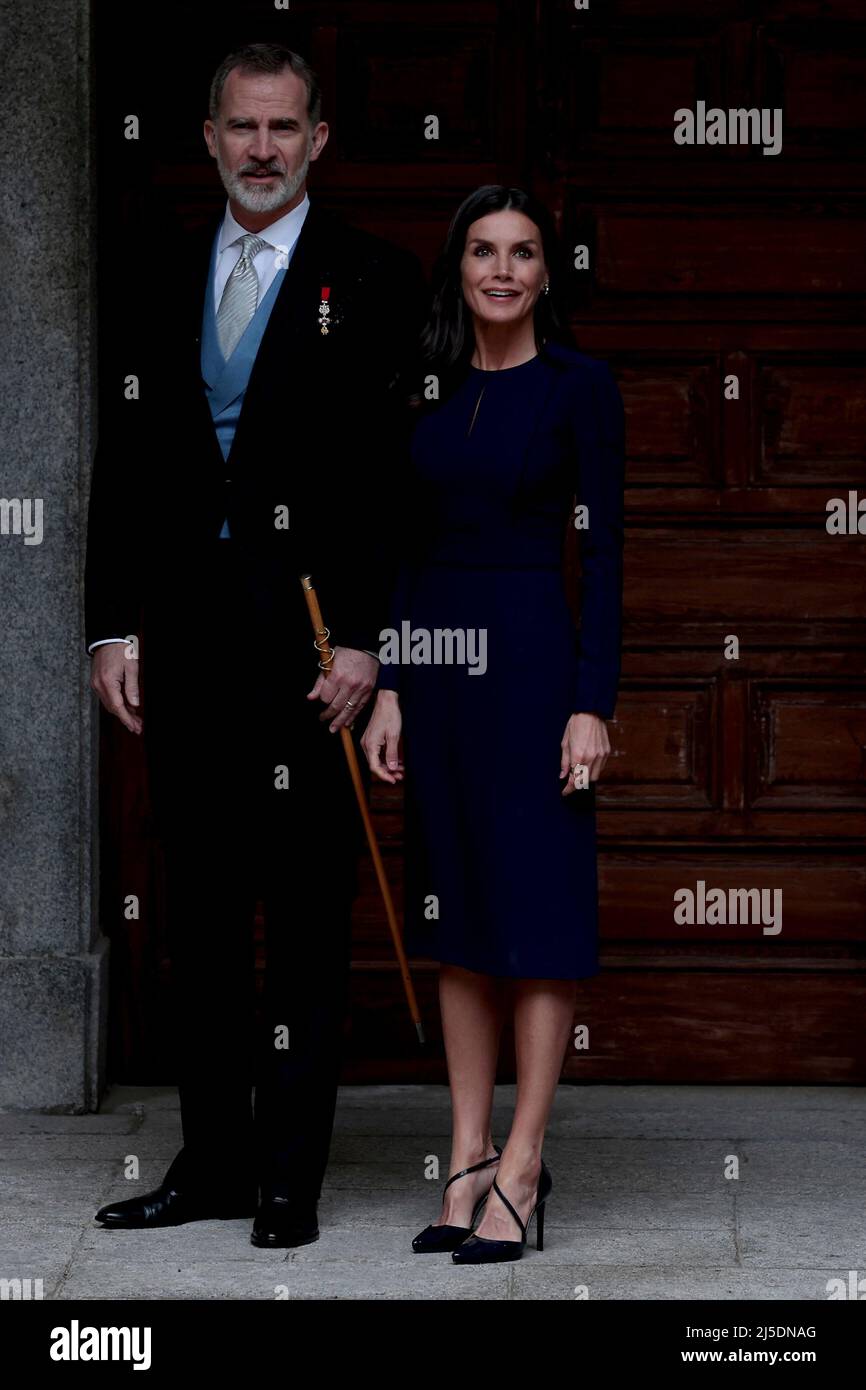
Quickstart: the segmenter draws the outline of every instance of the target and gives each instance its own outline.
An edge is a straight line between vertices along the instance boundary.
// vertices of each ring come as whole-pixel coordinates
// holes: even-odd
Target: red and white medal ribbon
[[[320,330],[323,335],[327,335],[329,331],[329,322],[330,308],[329,304],[330,286],[322,286],[320,291],[319,318]]]

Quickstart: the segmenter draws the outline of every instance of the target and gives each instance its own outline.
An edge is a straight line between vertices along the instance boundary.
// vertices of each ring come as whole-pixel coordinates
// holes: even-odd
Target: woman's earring
[[[542,292],[546,295],[550,294],[549,293],[549,281],[544,284]]]

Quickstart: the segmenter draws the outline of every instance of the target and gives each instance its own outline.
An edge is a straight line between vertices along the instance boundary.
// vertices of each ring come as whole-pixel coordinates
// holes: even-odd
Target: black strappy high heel
[[[476,1204],[469,1227],[465,1227],[447,1224],[441,1225],[429,1225],[413,1239],[412,1248],[415,1253],[438,1253],[456,1250],[471,1234],[482,1207],[487,1200],[489,1192],[483,1195]],[[443,1200],[449,1186],[460,1178],[491,1166],[500,1160],[502,1149],[494,1144],[497,1156],[477,1163],[451,1176],[446,1183],[443,1192]]]
[[[536,1229],[536,1246],[538,1251],[543,1251],[544,1212],[546,1201],[552,1189],[552,1178],[542,1160],[536,1203],[524,1224],[514,1207],[504,1194],[494,1178],[493,1189],[513,1217],[521,1231],[521,1239],[517,1241],[491,1239],[472,1234],[452,1253],[452,1262],[472,1264],[516,1260],[522,1257],[527,1237],[527,1230],[533,1216],[537,1214]]]

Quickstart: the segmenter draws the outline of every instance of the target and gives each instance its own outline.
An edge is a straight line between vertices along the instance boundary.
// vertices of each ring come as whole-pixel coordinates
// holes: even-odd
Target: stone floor
[[[448,1091],[436,1086],[347,1087],[341,1090],[332,1156],[320,1207],[321,1240],[297,1251],[267,1252],[250,1246],[250,1220],[202,1222],[168,1230],[109,1232],[94,1224],[93,1213],[102,1202],[156,1186],[180,1142],[176,1092],[114,1087],[99,1114],[75,1117],[12,1113],[0,1116],[2,1218],[0,1222],[0,1279],[41,1279],[45,1299],[456,1299],[631,1300],[828,1299],[828,1280],[866,1279],[866,1092],[855,1087],[560,1086],[544,1154],[554,1179],[542,1254],[534,1249],[534,1225],[523,1260],[507,1265],[458,1269],[447,1256],[413,1256],[410,1239],[436,1212],[449,1159]],[[513,1087],[497,1089],[494,1136],[503,1141],[513,1105]],[[139,1158],[141,1181],[124,1180],[124,1159]],[[443,1178],[429,1179],[430,1155],[438,1158]],[[738,1159],[738,1176],[726,1176]]]

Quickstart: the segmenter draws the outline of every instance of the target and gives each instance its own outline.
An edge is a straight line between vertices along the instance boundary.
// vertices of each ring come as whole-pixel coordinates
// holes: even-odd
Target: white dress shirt
[[[253,261],[259,285],[258,303],[262,302],[279,270],[284,266],[297,241],[309,208],[309,198],[307,194],[295,208],[255,234],[268,243],[257,254]],[[214,282],[214,294],[213,313],[217,314],[227,280],[240,258],[242,237],[248,234],[248,230],[240,225],[233,216],[227,203],[225,213],[219,236]]]

